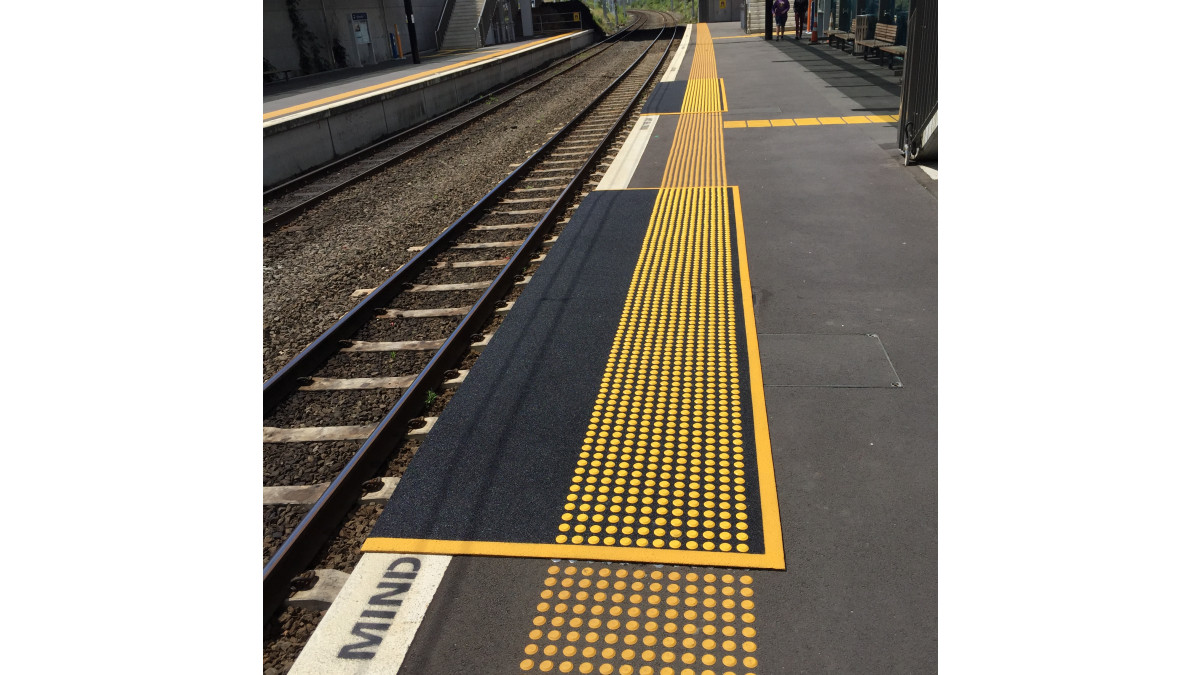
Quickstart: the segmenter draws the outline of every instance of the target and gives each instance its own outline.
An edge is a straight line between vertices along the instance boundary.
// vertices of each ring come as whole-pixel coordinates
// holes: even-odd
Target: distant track
[[[650,19],[640,16],[637,22],[600,42],[519,79],[489,91],[452,110],[420,124],[392,135],[365,148],[264,191],[263,196],[263,232],[264,236],[286,225],[323,200],[360,181],[398,163],[407,157],[447,137],[464,130],[472,123],[503,109],[526,93],[535,90],[605,52],[613,44],[641,28]]]

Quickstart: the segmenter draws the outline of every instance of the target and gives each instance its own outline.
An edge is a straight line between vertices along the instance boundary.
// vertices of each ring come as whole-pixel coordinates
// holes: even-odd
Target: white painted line
[[[693,24],[688,24],[677,51],[660,81],[663,82],[675,81],[678,72],[682,65],[690,41]]]
[[[642,156],[651,138],[659,117],[655,115],[641,116],[633,130],[626,139],[613,163],[605,173],[596,190],[618,190],[627,188],[640,162]]]
[[[419,626],[451,560],[451,556],[365,553],[291,668],[290,675],[354,674],[393,675],[398,672]]]
[[[934,180],[938,180],[938,169],[933,169],[923,165],[918,165],[922,170]]]

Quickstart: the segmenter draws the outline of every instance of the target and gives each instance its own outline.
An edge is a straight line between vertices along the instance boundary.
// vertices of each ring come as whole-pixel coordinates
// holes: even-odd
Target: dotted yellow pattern
[[[743,439],[741,377],[737,362],[736,311],[728,198],[720,114],[696,113],[682,116],[615,336],[563,510],[555,543],[733,552],[750,552]],[[713,90],[704,83],[715,76],[715,61],[707,27],[701,25],[683,110],[703,110],[712,103]]]
[[[744,575],[633,569],[605,565],[553,567],[549,570],[519,667],[522,671],[638,675],[751,675],[758,665],[752,577]]]
[[[724,112],[724,99],[722,85],[718,76],[714,48],[710,32],[706,25],[698,24],[696,31],[696,44],[681,111],[684,115],[698,113]]]

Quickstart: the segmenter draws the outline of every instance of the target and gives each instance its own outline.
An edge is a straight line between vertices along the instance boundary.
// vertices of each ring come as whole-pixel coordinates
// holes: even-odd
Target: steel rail
[[[509,91],[566,63],[583,55],[586,50],[569,56],[517,80],[485,93],[441,115],[399,132],[359,150],[264,191],[263,201],[280,197],[290,189],[298,189],[324,176],[363,160],[386,146],[403,141],[455,116],[489,97]],[[565,69],[494,107],[482,111],[407,150],[337,184],[300,203],[271,215],[263,221],[263,235],[267,235],[293,221],[316,203],[356,183],[398,163],[404,159],[487,115],[503,108],[524,94],[534,90],[575,69],[607,50],[602,50],[569,66]],[[592,47],[601,46],[610,41],[614,44],[637,27],[631,27],[605,39]]]
[[[524,178],[529,168],[539,160],[544,150],[575,126],[577,122],[593,108],[597,101],[605,95],[607,88],[571,121],[448,227],[429,244],[389,277],[359,303],[275,373],[263,386],[265,417],[281,402],[301,385],[299,378],[310,375],[341,348],[337,341],[348,338],[363,326],[400,292],[403,284],[414,280],[429,260],[446,249],[449,245],[499,199],[501,194]]]
[[[362,483],[369,479],[394,448],[406,438],[409,420],[420,413],[424,406],[423,393],[434,387],[445,372],[455,365],[474,340],[474,334],[491,316],[496,305],[512,287],[516,277],[540,247],[546,234],[566,209],[577,190],[598,162],[606,145],[615,137],[670,53],[669,41],[659,61],[583,166],[575,175],[486,290],[376,428],[274,554],[264,569],[264,622],[286,600],[292,578],[303,570],[358,499]],[[631,74],[668,29],[664,27],[639,58],[577,116],[510,176],[522,175],[545,153],[576,126]],[[385,284],[395,289],[378,288],[355,309],[365,308],[358,314],[367,318],[383,297],[398,294],[403,271],[412,267],[411,261]],[[423,250],[422,254],[437,249],[450,232],[466,220],[465,216]],[[496,188],[478,204],[493,198],[501,187]],[[676,27],[671,29],[671,41],[679,34]],[[317,342],[337,342],[323,337]]]

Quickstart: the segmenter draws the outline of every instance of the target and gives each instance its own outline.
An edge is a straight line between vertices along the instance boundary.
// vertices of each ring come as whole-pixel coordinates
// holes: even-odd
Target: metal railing
[[[492,25],[492,19],[498,4],[498,0],[485,0],[480,16],[478,18],[477,28],[476,33],[481,47],[487,43],[487,35]]]
[[[582,28],[582,19],[577,20],[573,18],[573,14],[568,12],[553,14],[539,14],[533,16],[533,31],[535,35],[574,31]]]
[[[938,43],[937,0],[913,0],[908,22],[907,50],[905,57],[897,140],[900,148],[905,154],[906,162],[919,156],[928,157],[929,153],[922,154],[922,150],[927,149],[936,154],[936,144],[928,147],[930,138],[927,127],[932,123],[936,124],[938,96]]]
[[[450,20],[453,14],[453,10],[455,6],[455,0],[446,0],[442,13],[439,20],[435,34],[436,38],[436,46],[439,51],[442,47],[448,29]]]

